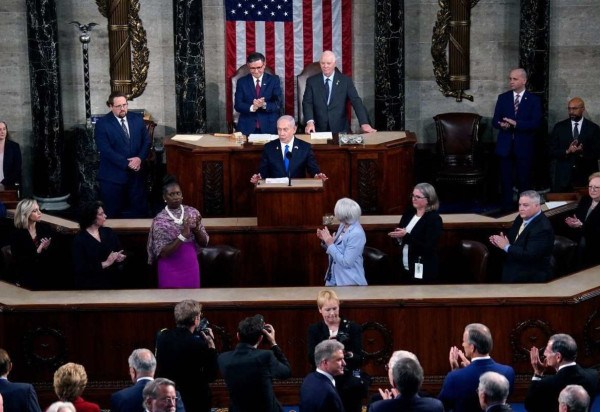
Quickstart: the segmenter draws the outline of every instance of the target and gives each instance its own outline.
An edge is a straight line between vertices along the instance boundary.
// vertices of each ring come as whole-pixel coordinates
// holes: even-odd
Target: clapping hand
[[[333,237],[330,233],[327,227],[326,226],[321,229],[317,228],[317,232],[316,233],[318,238],[322,240],[325,244],[330,245],[333,243]]]
[[[565,218],[565,222],[569,227],[574,228],[580,228],[584,225],[583,224],[574,214],[572,217],[569,216]]]
[[[455,346],[450,348],[449,355],[449,360],[450,366],[452,370],[468,366],[470,362],[466,357],[463,352]]]
[[[39,254],[40,253],[44,250],[48,248],[51,242],[51,238],[42,238],[40,241],[40,243],[37,249],[37,253]]]
[[[530,361],[533,368],[535,374],[541,376],[544,372],[547,367],[547,361],[542,362],[539,355],[539,350],[537,347],[533,346],[530,351]]]

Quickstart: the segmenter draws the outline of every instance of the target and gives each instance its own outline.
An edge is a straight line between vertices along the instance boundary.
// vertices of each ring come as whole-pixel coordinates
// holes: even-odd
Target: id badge
[[[414,278],[419,279],[423,279],[423,264],[421,263],[415,263]]]

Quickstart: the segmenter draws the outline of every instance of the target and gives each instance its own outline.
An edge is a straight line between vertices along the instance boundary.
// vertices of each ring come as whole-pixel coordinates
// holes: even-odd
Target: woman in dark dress
[[[19,144],[9,139],[9,135],[6,122],[0,120],[0,162],[1,166],[0,171],[0,183],[7,188],[13,188],[21,184],[22,170],[22,158]]]
[[[38,204],[34,199],[27,198],[21,200],[17,205],[14,218],[14,225],[16,229],[11,237],[11,252],[15,262],[17,283],[22,286],[33,290],[50,288],[51,281],[47,274],[53,272],[49,267],[51,263],[51,243],[53,232],[48,226],[41,222],[42,214]]]
[[[402,280],[407,283],[431,283],[436,281],[438,277],[438,269],[437,246],[442,233],[443,222],[437,211],[439,207],[439,201],[433,186],[427,183],[419,183],[414,188],[411,196],[412,207],[403,214],[397,228],[388,235],[396,240],[401,248],[402,258]]]
[[[73,240],[73,257],[75,289],[113,289],[118,288],[122,285],[123,268],[122,264],[126,257],[115,232],[110,228],[103,226],[107,218],[101,201],[96,201],[83,204],[80,211],[79,224],[80,230]]]
[[[596,172],[589,176],[588,191],[588,195],[581,198],[574,215],[565,219],[566,224],[570,227],[577,230],[581,233],[578,250],[578,268],[588,267],[600,264],[600,208],[597,206],[600,201],[600,172]]]
[[[361,326],[349,320],[340,318],[339,313],[340,300],[334,291],[326,289],[319,292],[317,299],[318,308],[323,320],[310,326],[308,330],[308,354],[309,360],[314,370],[316,368],[314,356],[315,347],[321,342],[328,339],[335,339],[344,344],[344,359],[346,364],[343,375],[335,376],[336,388],[342,400],[346,412],[358,412],[362,410],[362,400],[367,396],[368,384],[360,370],[363,361],[362,340],[362,330]]]

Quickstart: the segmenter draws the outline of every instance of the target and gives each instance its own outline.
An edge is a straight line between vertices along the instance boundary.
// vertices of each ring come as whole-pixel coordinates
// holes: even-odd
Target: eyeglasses
[[[249,70],[252,71],[258,71],[264,68],[265,67],[264,63],[263,65],[255,67],[252,67],[248,66]]]
[[[422,196],[411,194],[410,197],[412,199],[424,199],[428,198],[426,196]]]
[[[594,191],[600,190],[600,186],[595,186],[591,185],[587,187],[589,188],[587,189]]]
[[[114,105],[112,106],[118,109],[122,109],[128,107],[128,103],[124,103],[126,104],[116,105]]]
[[[156,398],[157,401],[162,402],[176,404],[179,398],[177,397],[164,397],[162,398]]]

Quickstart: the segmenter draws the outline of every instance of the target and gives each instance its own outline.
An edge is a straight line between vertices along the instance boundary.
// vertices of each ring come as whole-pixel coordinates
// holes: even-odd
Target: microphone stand
[[[292,186],[291,183],[291,165],[292,153],[290,150],[287,154],[286,152],[286,158],[288,161],[288,186]]]

